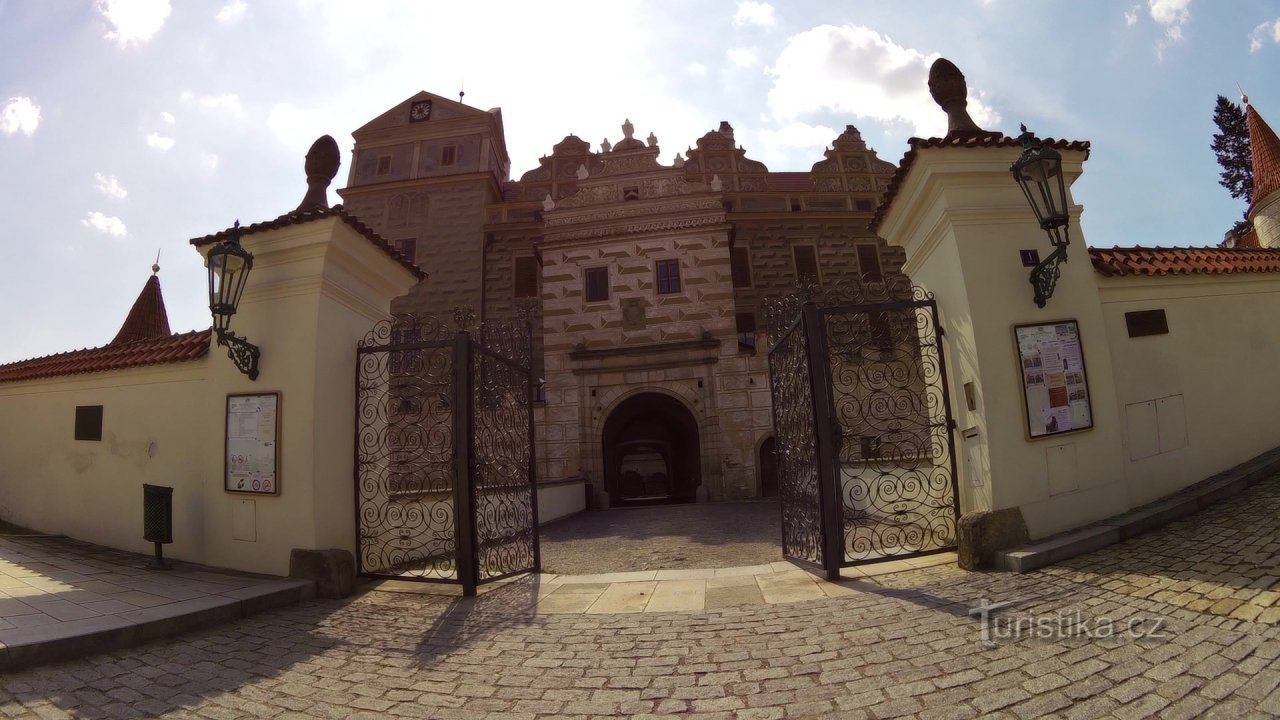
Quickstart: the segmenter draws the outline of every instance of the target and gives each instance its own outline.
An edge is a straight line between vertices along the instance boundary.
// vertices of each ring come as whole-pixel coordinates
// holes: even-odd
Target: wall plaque
[[[1087,378],[1078,325],[1075,319],[1049,323],[1020,325],[1014,327],[1015,341],[1018,353],[1028,434],[1029,438],[1034,439],[1093,428],[1093,423]]]
[[[228,394],[226,405],[224,487],[225,491],[266,495],[279,495],[278,450],[280,392],[251,394]]]

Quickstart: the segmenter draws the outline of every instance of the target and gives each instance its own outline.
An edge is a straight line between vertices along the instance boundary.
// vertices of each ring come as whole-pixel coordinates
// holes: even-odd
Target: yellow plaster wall
[[[174,543],[165,548],[166,556],[202,562],[205,469],[220,454],[209,456],[207,417],[191,410],[205,406],[208,359],[182,363],[13,383],[0,383],[0,427],[4,430],[0,467],[0,518],[37,531],[66,535],[104,545],[140,552],[150,552],[153,546],[142,539],[142,485],[146,483],[173,487]],[[103,433],[101,442],[74,440],[75,408],[80,405],[103,405]]]
[[[1276,420],[1280,407],[1274,388],[1276,368],[1280,366],[1280,274],[1257,274],[1206,276],[1134,277],[1097,278],[1117,382],[1116,401],[1121,420],[1127,424],[1124,462],[1133,502],[1138,505],[1169,494],[1280,444]],[[1170,333],[1130,339],[1125,320],[1125,312],[1164,309]],[[1152,428],[1139,411],[1127,410],[1128,406],[1163,399],[1172,399],[1169,421]],[[1142,445],[1153,429],[1164,434],[1165,444],[1179,445],[1184,431],[1186,444],[1151,455]],[[1177,422],[1176,400],[1180,397],[1185,425]]]

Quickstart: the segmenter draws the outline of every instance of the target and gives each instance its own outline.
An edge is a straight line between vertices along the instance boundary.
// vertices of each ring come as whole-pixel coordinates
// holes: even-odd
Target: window
[[[77,406],[75,412],[74,440],[102,441],[103,405],[94,406]]]
[[[526,298],[537,297],[538,291],[539,270],[536,256],[524,256],[514,258],[514,298]]]
[[[731,262],[732,284],[734,288],[749,288],[753,286],[749,249],[745,245],[731,248]]]
[[[679,293],[681,289],[680,282],[679,264],[678,260],[659,260],[656,264],[657,286],[657,292],[661,294]]]
[[[600,302],[609,300],[609,280],[607,268],[591,268],[584,271],[585,293],[586,302]]]
[[[377,157],[376,174],[379,175],[385,175],[390,173],[391,167],[391,155],[381,155]]]
[[[866,244],[858,244],[857,249],[857,254],[860,273],[865,282],[883,282],[883,276],[880,261],[879,249],[876,245]]]
[[[748,352],[754,354],[756,350],[756,322],[755,313],[736,313],[736,329],[738,340],[738,347],[740,352]]]
[[[393,241],[394,248],[411,263],[416,263],[416,238],[404,238]]]
[[[871,212],[873,208],[871,200],[859,199],[856,202],[856,209],[860,212]]]
[[[640,192],[638,186],[629,186],[623,188],[623,201],[636,201],[640,199]]]
[[[808,282],[822,284],[817,261],[816,247],[812,245],[793,246],[793,255],[795,266],[797,286]]]
[[[443,166],[455,165],[457,153],[457,149],[456,145],[444,145],[441,150],[441,160],[440,164]]]

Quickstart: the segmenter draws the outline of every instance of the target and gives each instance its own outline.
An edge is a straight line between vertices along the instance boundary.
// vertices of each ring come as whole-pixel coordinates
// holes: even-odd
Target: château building
[[[471,306],[483,320],[511,319],[525,311],[533,320],[534,369],[541,382],[534,406],[539,483],[588,482],[601,505],[765,497],[774,493],[772,423],[761,300],[793,291],[801,284],[826,284],[853,278],[876,284],[901,271],[904,252],[881,241],[867,226],[896,166],[878,158],[850,124],[808,172],[773,172],[738,147],[731,124],[723,122],[668,165],[660,163],[657,137],[638,138],[629,120],[622,125],[623,137],[595,148],[577,135],[566,136],[516,181],[511,178],[501,110],[484,111],[422,91],[354,131],[355,145],[346,188],[339,190],[347,211],[375,230],[428,273],[428,278],[392,304],[393,312],[449,314],[455,306]]]

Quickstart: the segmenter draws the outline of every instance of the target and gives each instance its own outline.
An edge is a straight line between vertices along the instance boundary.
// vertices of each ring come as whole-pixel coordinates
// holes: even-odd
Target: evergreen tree
[[[1222,170],[1220,174],[1220,184],[1228,190],[1233,198],[1244,198],[1247,204],[1252,198],[1253,184],[1251,149],[1245,114],[1241,107],[1219,94],[1213,117],[1219,132],[1213,135],[1212,149]]]

